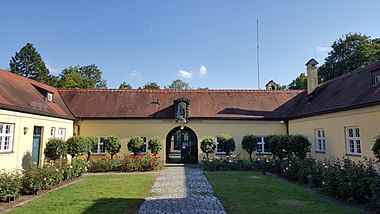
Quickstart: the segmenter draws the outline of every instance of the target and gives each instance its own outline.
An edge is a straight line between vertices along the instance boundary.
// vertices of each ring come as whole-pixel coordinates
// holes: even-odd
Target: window
[[[12,151],[13,137],[14,124],[10,124],[0,123],[0,152],[10,152]]]
[[[57,138],[61,139],[65,139],[65,128],[58,128],[58,133]]]
[[[376,84],[380,83],[380,75],[378,75],[374,77],[374,84]]]
[[[359,128],[357,127],[347,127],[346,130],[346,138],[348,154],[360,155],[361,153],[361,148],[360,135]]]
[[[259,137],[259,142],[257,144],[256,154],[271,154],[269,147],[269,143],[265,142],[267,141],[267,138],[263,136]]]
[[[222,147],[219,147],[220,136],[219,138],[217,135],[216,140],[216,154],[227,154],[220,148]]]
[[[92,153],[97,154],[103,154],[105,153],[104,138],[105,137],[98,137],[98,142],[97,146],[93,151],[92,149]]]
[[[325,140],[325,136],[324,129],[316,129],[315,132],[315,139],[316,147],[316,151],[321,152],[325,152],[326,150]]]
[[[143,139],[144,143],[144,144],[142,151],[138,154],[146,154],[148,150],[148,138],[146,137],[140,137]]]
[[[55,138],[55,127],[51,127],[51,131],[50,136],[51,138]]]
[[[46,97],[49,102],[52,102],[53,100],[53,94],[49,92],[47,92],[47,97]]]

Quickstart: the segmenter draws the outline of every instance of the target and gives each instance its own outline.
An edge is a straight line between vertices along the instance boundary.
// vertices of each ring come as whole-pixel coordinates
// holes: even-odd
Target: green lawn
[[[238,213],[240,214],[245,213],[318,213],[358,213],[322,198],[314,193],[305,190],[295,185],[271,176],[256,172],[205,172],[206,177],[212,186],[216,195],[222,202],[229,214]]]
[[[86,176],[78,182],[62,189],[52,192],[21,207],[14,209],[11,213],[18,213],[22,214],[29,213],[74,213],[72,214],[79,213],[105,213],[109,214],[116,213],[136,213],[140,205],[144,200],[144,198],[150,194],[151,189],[158,174],[152,173],[145,174],[117,174]]]

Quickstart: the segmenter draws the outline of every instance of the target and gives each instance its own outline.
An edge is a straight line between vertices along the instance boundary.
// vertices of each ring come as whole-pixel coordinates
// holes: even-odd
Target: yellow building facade
[[[361,108],[356,109],[308,117],[292,120],[289,121],[289,134],[302,134],[307,136],[312,144],[311,149],[311,156],[320,160],[322,160],[331,156],[340,157],[349,157],[355,160],[360,160],[364,157],[374,157],[372,150],[375,137],[380,135],[380,113],[380,106],[373,106],[369,107]],[[350,137],[350,130],[359,131],[359,137],[354,133],[355,136]],[[324,140],[325,148],[320,148],[318,140]],[[357,144],[359,140],[360,151],[358,151]],[[350,138],[354,138],[351,140],[351,146],[350,143]]]

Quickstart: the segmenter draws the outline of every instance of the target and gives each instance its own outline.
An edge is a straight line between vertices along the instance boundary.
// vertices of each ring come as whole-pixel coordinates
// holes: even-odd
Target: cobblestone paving
[[[187,166],[172,166],[166,168],[161,172],[152,189],[152,193],[156,196],[152,197],[146,198],[144,203],[141,206],[139,210],[139,214],[152,213],[160,214],[167,213],[184,213],[188,214],[199,213],[226,213],[220,201],[214,195],[210,186],[201,169]]]

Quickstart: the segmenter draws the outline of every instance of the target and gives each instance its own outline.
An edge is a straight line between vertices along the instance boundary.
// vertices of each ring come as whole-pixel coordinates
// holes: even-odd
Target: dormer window
[[[374,84],[379,84],[380,82],[380,75],[376,75],[378,76],[374,76]]]
[[[175,113],[175,118],[177,122],[188,122],[189,116],[189,106],[190,100],[183,98],[181,98],[174,101]]]
[[[380,70],[375,70],[377,71],[373,71],[371,72],[372,78],[372,84],[375,85],[379,84],[380,82]]]
[[[47,92],[47,101],[52,102],[53,100],[53,94],[49,92]]]

